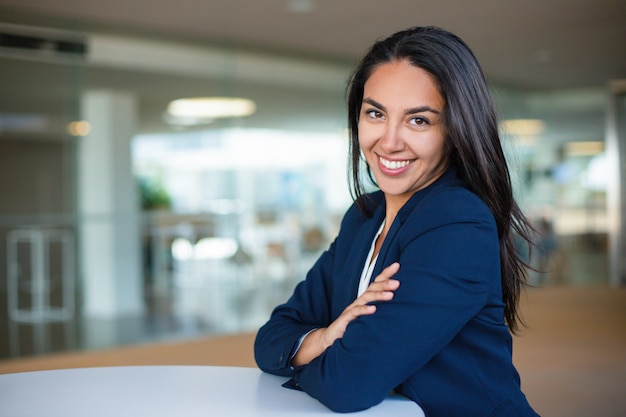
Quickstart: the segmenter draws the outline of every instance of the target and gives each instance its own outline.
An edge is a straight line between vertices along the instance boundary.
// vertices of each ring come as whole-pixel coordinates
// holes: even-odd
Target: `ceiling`
[[[525,0],[444,0],[440,1],[390,0],[380,1],[358,0],[185,0],[155,2],[151,0],[22,0],[0,1],[0,22],[120,36],[179,45],[246,51],[301,62],[308,62],[342,71],[355,63],[375,39],[412,25],[438,25],[457,33],[474,49],[491,82],[508,88],[529,91],[585,90],[605,87],[609,80],[626,78],[626,2],[622,0]],[[208,91],[212,88],[207,78],[188,74],[159,74],[134,68],[108,68],[94,66],[82,73],[80,80],[86,86],[106,84],[115,88],[136,89],[146,109],[158,113],[166,101],[178,95],[197,92],[199,79]],[[261,99],[269,94],[276,102],[293,104],[263,109],[261,116],[267,118],[298,109],[301,117],[292,119],[292,124],[316,122],[306,115],[313,110],[330,115],[342,108],[342,90],[335,84],[329,89],[292,85],[287,88],[244,79],[235,86]],[[68,80],[68,70],[4,56],[0,60],[0,85],[5,93],[0,101],[0,112],[9,100],[18,111],[20,98],[37,95],[41,108],[55,103],[54,97],[63,93],[50,86],[50,79]]]

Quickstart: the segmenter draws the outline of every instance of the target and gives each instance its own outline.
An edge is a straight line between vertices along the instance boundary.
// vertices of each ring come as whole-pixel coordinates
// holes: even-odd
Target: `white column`
[[[141,314],[143,310],[141,265],[140,212],[136,182],[131,169],[131,140],[134,135],[137,116],[137,101],[131,93],[110,91],[89,91],[84,94],[82,102],[82,116],[91,126],[90,134],[80,139],[78,147],[78,174],[79,250],[83,299],[83,312],[85,316],[107,318]]]

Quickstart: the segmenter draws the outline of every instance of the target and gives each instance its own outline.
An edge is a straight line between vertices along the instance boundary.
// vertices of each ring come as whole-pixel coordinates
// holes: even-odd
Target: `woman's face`
[[[359,144],[381,190],[385,193],[388,204],[393,200],[402,205],[417,191],[429,185],[443,174],[447,166],[448,157],[444,143],[444,127],[442,123],[442,112],[445,104],[434,78],[421,68],[411,65],[406,59],[383,64],[375,69],[364,85],[364,92],[358,127]]]

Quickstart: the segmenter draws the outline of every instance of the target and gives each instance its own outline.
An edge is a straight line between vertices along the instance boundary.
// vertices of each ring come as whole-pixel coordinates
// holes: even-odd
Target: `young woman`
[[[291,382],[335,411],[360,411],[381,402],[392,389],[417,402],[428,416],[537,416],[521,391],[519,376],[512,363],[512,333],[519,329],[518,298],[526,280],[525,266],[515,249],[515,233],[530,241],[530,226],[513,199],[508,169],[501,147],[493,104],[480,66],[468,46],[455,35],[436,27],[418,27],[399,32],[374,44],[353,74],[348,87],[349,118],[354,204],[347,212],[334,243],[324,252],[286,303],[277,307],[268,322],[259,330],[255,343],[255,358],[262,371],[292,377]],[[380,190],[367,195],[362,189],[361,160]]]

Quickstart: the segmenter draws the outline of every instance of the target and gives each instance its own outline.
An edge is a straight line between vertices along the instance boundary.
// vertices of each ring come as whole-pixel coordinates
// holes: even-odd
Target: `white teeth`
[[[389,169],[398,169],[402,168],[406,166],[411,162],[406,160],[404,161],[390,161],[385,159],[381,157],[380,161],[382,165]]]

